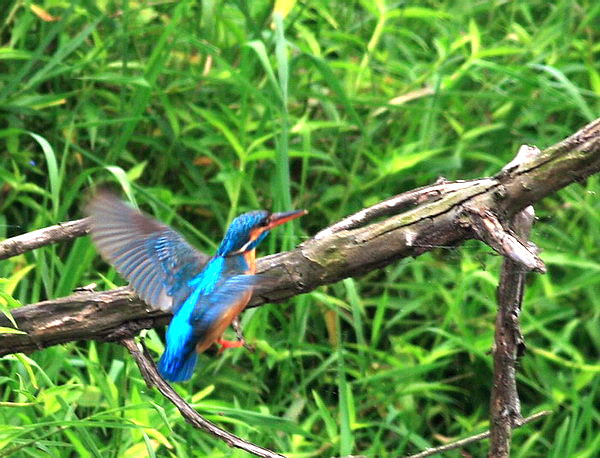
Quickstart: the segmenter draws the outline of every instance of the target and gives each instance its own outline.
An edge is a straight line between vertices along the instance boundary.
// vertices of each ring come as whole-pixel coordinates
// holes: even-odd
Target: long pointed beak
[[[271,220],[267,227],[268,230],[292,220],[301,217],[309,212],[306,210],[293,210],[293,211],[274,213],[271,216]]]

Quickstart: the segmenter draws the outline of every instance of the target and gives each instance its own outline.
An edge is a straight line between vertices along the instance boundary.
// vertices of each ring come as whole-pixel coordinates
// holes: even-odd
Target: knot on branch
[[[534,159],[538,157],[542,152],[538,147],[529,145],[521,145],[516,155],[513,160],[504,166],[501,171],[496,177],[500,179],[516,171],[521,165],[529,163]]]

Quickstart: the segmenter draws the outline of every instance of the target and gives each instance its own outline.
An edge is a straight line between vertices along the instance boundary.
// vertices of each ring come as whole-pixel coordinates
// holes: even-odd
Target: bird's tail
[[[180,353],[172,351],[167,347],[166,351],[164,352],[159,361],[158,368],[162,376],[169,382],[181,382],[189,380],[193,373],[197,359],[197,353],[193,350],[186,356],[182,356]]]

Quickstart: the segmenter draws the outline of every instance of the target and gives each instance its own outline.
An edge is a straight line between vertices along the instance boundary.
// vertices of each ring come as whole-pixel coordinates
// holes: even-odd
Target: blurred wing
[[[220,322],[224,319],[229,319],[228,324],[235,316],[228,317],[228,313],[230,313],[238,307],[244,307],[249,299],[247,295],[265,279],[258,275],[237,275],[226,280],[220,285],[210,294],[201,298],[193,312],[190,320],[194,328],[195,334],[201,336],[205,336],[215,324]],[[242,304],[243,301],[247,302]]]
[[[114,195],[105,191],[97,194],[88,205],[87,211],[91,219],[91,236],[102,256],[117,269],[120,274],[125,277],[142,300],[152,306],[166,311],[177,308],[190,293],[190,288],[186,282],[201,271],[208,258],[187,243],[179,234],[169,227],[143,214],[127,205]]]

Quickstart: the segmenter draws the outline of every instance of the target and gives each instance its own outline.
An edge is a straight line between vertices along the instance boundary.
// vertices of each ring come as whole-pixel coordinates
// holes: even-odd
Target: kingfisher
[[[100,191],[92,198],[87,208],[91,223],[90,230],[92,238],[104,259],[115,267],[118,272],[129,281],[132,288],[142,300],[153,308],[171,312],[173,317],[166,331],[166,348],[159,361],[158,368],[162,376],[170,382],[182,382],[191,379],[199,354],[216,342],[226,348],[242,346],[243,340],[232,342],[222,339],[223,332],[243,310],[250,300],[254,289],[266,280],[266,276],[256,274],[256,249],[273,228],[306,214],[305,209],[276,213],[261,210],[244,213],[233,220],[213,257],[206,262],[206,257],[186,242],[183,237],[170,227],[134,209],[108,191]]]

